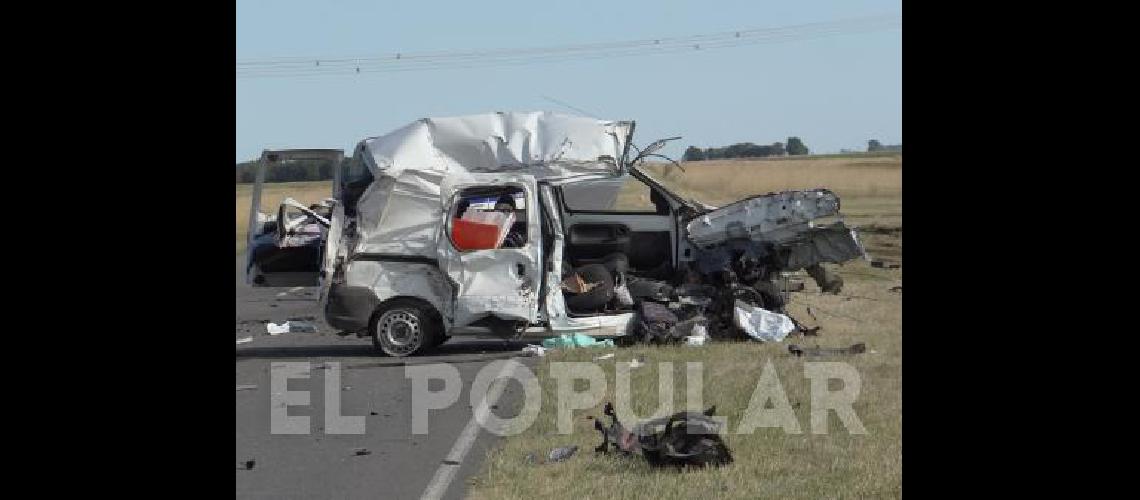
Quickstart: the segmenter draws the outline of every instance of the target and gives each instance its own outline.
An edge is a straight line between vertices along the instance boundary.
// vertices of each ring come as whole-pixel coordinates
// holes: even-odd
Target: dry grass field
[[[542,410],[535,424],[490,452],[480,474],[470,481],[469,497],[481,499],[582,498],[634,498],[657,499],[708,498],[901,498],[901,292],[890,289],[902,285],[902,269],[873,268],[865,261],[852,261],[836,268],[846,283],[840,295],[823,294],[805,275],[806,290],[792,294],[789,309],[800,320],[810,320],[809,305],[821,329],[819,337],[789,338],[779,343],[716,343],[701,347],[647,347],[576,349],[550,353],[537,365],[543,391]],[[616,352],[615,358],[597,362],[607,374],[607,400],[614,398],[615,365],[644,355],[649,364],[631,372],[632,407],[641,418],[649,418],[658,407],[658,374],[660,369],[672,369],[675,410],[686,409],[686,362],[703,362],[703,403],[717,406],[717,414],[728,418],[727,441],[736,463],[723,469],[683,472],[653,470],[637,459],[597,455],[592,450],[601,440],[589,417],[601,416],[601,405],[574,413],[574,433],[562,436],[555,431],[555,383],[548,375],[551,361],[588,361],[605,352]],[[866,229],[861,235],[871,257],[902,263],[901,155],[854,156],[686,163],[684,174],[671,166],[648,167],[656,178],[707,203],[719,205],[759,193],[798,188],[827,187],[839,193],[848,222]],[[805,359],[788,355],[787,343],[841,347],[863,341],[869,352],[849,357],[828,359],[849,362],[861,376],[861,388],[854,408],[867,434],[850,434],[833,412],[828,416],[827,434],[812,434],[809,384],[804,371]],[[736,433],[764,366],[770,360],[793,409],[801,432],[795,435],[778,428],[761,428],[750,434]],[[533,464],[524,459],[530,452],[541,457],[555,447],[578,444],[578,454],[561,463]]]

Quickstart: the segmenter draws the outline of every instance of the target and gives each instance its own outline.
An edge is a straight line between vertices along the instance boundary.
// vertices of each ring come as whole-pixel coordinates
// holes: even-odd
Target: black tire
[[[598,284],[585,293],[577,294],[565,294],[565,301],[568,309],[572,312],[580,313],[585,312],[594,312],[600,309],[612,299],[614,285],[612,276],[603,264],[590,264],[574,270],[585,282]]]
[[[369,327],[374,347],[387,355],[395,357],[404,357],[420,353],[439,344],[442,334],[439,316],[432,306],[424,302],[412,299],[395,299],[381,306],[372,316]]]

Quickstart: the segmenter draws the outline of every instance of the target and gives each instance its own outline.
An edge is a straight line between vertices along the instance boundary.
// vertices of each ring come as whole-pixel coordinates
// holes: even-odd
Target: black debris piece
[[[798,331],[803,336],[819,336],[819,330],[823,327],[819,326],[808,328],[803,328]]]
[[[789,353],[798,357],[807,356],[811,357],[840,356],[853,355],[866,352],[866,347],[864,343],[858,343],[849,347],[843,348],[823,348],[818,346],[814,347],[805,347],[794,344],[788,346]]]
[[[638,305],[638,315],[637,332],[645,343],[666,343],[680,340],[684,338],[675,327],[678,322],[678,317],[666,306],[652,301],[641,301]]]
[[[602,434],[603,443],[594,449],[598,453],[608,453],[611,448],[623,455],[640,454],[652,467],[672,467],[678,470],[688,467],[723,466],[733,462],[732,455],[718,433],[719,423],[710,418],[715,412],[715,405],[702,413],[694,412],[680,412],[671,416],[642,422],[630,430],[618,422],[611,403],[605,403],[604,414],[611,417],[611,425],[607,427],[601,422],[601,418],[595,419],[595,428]]]
[[[673,288],[666,282],[629,275],[627,279],[626,285],[630,294],[635,302],[647,300],[661,302],[669,301],[673,294]]]
[[[838,294],[841,290],[843,286],[843,280],[839,275],[818,264],[805,268],[805,270],[812,278],[824,293]]]

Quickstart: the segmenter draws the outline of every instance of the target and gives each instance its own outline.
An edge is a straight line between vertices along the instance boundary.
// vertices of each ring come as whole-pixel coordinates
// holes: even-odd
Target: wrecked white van
[[[330,326],[371,336],[377,348],[390,356],[408,356],[439,344],[456,335],[485,335],[509,338],[577,333],[619,337],[630,333],[638,312],[627,291],[638,288],[633,298],[682,294],[673,290],[705,286],[709,295],[746,288],[763,292],[779,272],[818,267],[821,262],[841,262],[864,255],[854,232],[839,219],[839,199],[826,189],[782,192],[749,198],[718,209],[681,198],[637,167],[662,147],[663,140],[639,150],[632,142],[635,124],[542,112],[502,113],[423,119],[390,133],[360,141],[345,169],[338,168],[327,218],[313,205],[292,218],[257,216],[262,171],[258,175],[250,221],[249,283],[258,286],[320,285],[320,305]],[[290,265],[266,256],[289,254],[290,228],[307,223],[321,227],[320,244],[298,252]],[[288,152],[266,152],[261,166],[288,159]],[[298,155],[327,156],[340,164],[339,151],[306,150]],[[776,308],[771,294],[752,293],[766,308]],[[614,294],[615,285],[627,293]]]

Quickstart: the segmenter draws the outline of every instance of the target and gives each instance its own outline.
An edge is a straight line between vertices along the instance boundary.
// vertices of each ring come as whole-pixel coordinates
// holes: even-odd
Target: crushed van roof
[[[600,173],[617,174],[621,172],[619,163],[626,151],[630,133],[634,125],[632,121],[611,121],[545,112],[494,112],[456,117],[424,118],[385,135],[366,139],[360,142],[356,150],[375,177],[399,177],[403,170],[433,171],[450,174],[506,172],[531,174],[540,179],[553,179]]]

